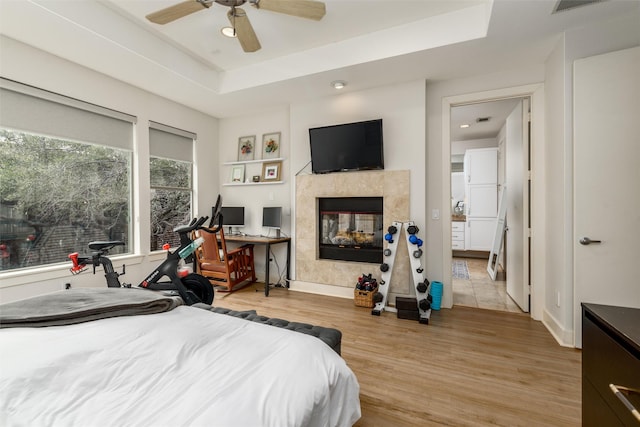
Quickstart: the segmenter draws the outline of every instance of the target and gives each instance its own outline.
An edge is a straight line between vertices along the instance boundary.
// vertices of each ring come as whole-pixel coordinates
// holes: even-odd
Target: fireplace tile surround
[[[319,259],[317,239],[319,234],[318,217],[318,198],[345,197],[383,197],[383,218],[385,230],[393,221],[409,221],[410,171],[404,170],[376,171],[341,172],[317,175],[304,175],[296,177],[295,244],[295,256],[296,282],[303,282],[312,286],[317,284],[319,288],[338,287],[334,293],[347,296],[354,287],[358,276],[371,273],[380,280],[379,264]],[[410,293],[410,265],[407,253],[405,237],[399,240],[398,255],[395,261],[388,301],[393,302],[393,295],[406,295]]]

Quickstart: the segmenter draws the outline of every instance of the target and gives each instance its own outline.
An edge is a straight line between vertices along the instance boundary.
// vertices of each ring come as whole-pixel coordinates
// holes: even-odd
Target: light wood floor
[[[261,283],[230,294],[216,293],[214,305],[238,310],[255,309],[259,314],[335,328],[343,331],[342,356],[357,376],[361,389],[362,417],[355,426],[487,426],[579,426],[581,422],[581,354],[579,350],[560,347],[541,323],[531,320],[529,315],[465,307],[433,311],[429,326],[414,321],[397,319],[395,313],[385,312],[379,317],[370,315],[370,309],[354,306],[352,300],[297,292],[279,288],[272,289],[268,298],[261,292],[255,292]]]

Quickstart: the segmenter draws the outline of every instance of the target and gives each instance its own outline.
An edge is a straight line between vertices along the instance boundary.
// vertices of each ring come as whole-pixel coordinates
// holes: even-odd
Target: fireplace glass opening
[[[383,252],[383,207],[382,198],[325,198],[319,199],[319,258],[360,262],[381,263]]]

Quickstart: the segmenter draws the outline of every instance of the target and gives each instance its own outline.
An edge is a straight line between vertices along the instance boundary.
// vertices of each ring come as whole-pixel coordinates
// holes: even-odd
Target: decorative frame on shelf
[[[231,170],[231,182],[234,183],[240,183],[244,182],[245,169],[245,165],[243,164],[239,164],[241,165],[234,165]]]
[[[268,159],[279,158],[280,154],[280,148],[281,132],[273,132],[271,133],[267,133],[262,135],[262,159]]]
[[[280,181],[281,177],[282,161],[277,161],[275,162],[267,162],[263,163],[262,174],[262,181],[267,182]]]
[[[255,156],[255,142],[256,138],[255,134],[250,136],[244,136],[239,138],[238,143],[238,161],[247,161],[254,160]]]

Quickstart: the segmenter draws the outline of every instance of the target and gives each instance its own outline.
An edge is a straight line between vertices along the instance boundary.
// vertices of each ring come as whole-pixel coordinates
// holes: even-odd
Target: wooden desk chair
[[[198,237],[203,237],[205,242],[197,249],[195,255],[197,272],[207,278],[213,286],[225,288],[217,290],[227,292],[239,289],[236,285],[246,281],[245,286],[256,281],[255,269],[254,264],[253,244],[246,244],[230,251],[227,250],[223,229],[221,226],[217,233],[209,233],[205,231],[198,230],[194,231],[194,239]]]

